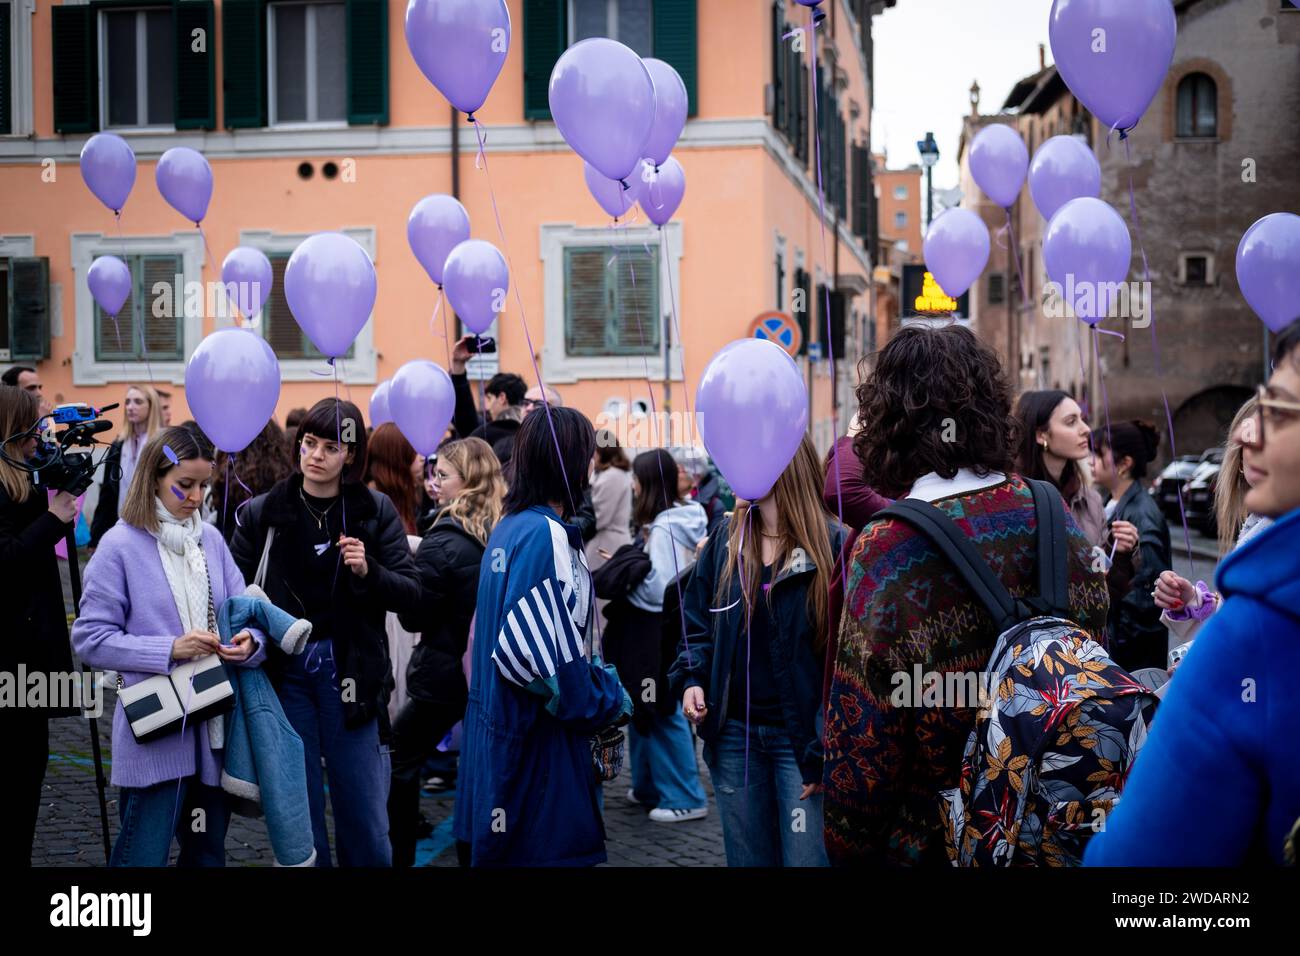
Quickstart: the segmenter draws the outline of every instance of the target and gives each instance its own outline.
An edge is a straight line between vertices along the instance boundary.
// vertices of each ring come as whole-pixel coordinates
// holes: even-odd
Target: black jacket
[[[1163,571],[1171,569],[1171,543],[1167,522],[1156,501],[1139,482],[1135,481],[1121,498],[1111,520],[1124,520],[1136,525],[1139,537],[1136,571],[1122,600],[1112,603],[1109,614],[1110,650],[1117,663],[1130,670],[1151,666],[1163,668],[1167,666],[1168,630],[1160,620],[1161,610],[1155,603],[1152,594],[1156,580]]]
[[[121,473],[121,458],[123,441],[120,437],[111,444],[103,463],[103,478],[99,497],[95,512],[91,522],[89,547],[95,548],[104,534],[116,524],[118,517],[118,499],[120,491]]]
[[[734,657],[744,653],[745,624],[738,573],[733,575],[730,592],[720,605],[713,603],[717,582],[726,564],[730,517],[726,517],[711,535],[684,592],[686,631],[669,674],[674,703],[679,703],[686,688],[701,686],[708,710],[698,734],[707,742],[715,741],[728,717],[726,711]],[[779,572],[769,591],[777,624],[771,649],[774,678],[778,687],[785,729],[804,783],[818,783],[822,780],[823,675],[825,662],[814,646],[816,636],[808,614],[808,594],[816,569],[809,556],[798,571],[790,566]],[[840,554],[849,530],[828,516],[827,531],[831,554]],[[711,608],[731,606],[725,611],[713,612]]]
[[[47,495],[43,489],[30,491],[26,502],[14,502],[0,484],[0,600],[5,622],[0,640],[0,671],[16,676],[19,663],[30,673],[73,672],[73,662],[69,639],[63,589],[54,548],[65,536],[68,526],[48,511]],[[44,709],[46,717],[75,716],[80,712],[74,709]]]
[[[417,613],[420,607],[420,586],[400,517],[388,497],[359,484],[344,484],[342,494],[349,535],[364,541],[369,569],[363,579],[343,565],[338,573],[332,608],[305,608],[295,594],[289,581],[303,571],[298,557],[289,553],[287,528],[299,520],[296,510],[303,478],[297,473],[276,484],[270,491],[249,501],[230,549],[247,582],[253,581],[270,526],[278,530],[271,547],[264,589],[273,603],[294,616],[318,619],[329,614],[334,635],[334,652],[340,682],[349,678],[355,681],[355,700],[345,700],[345,724],[353,729],[382,714],[381,733],[387,734],[387,701],[393,684],[385,623],[386,612]],[[268,656],[266,670],[278,681],[284,659],[275,649]]]
[[[454,389],[455,401],[453,424],[459,437],[477,437],[484,440],[495,449],[497,442],[504,438],[513,438],[522,423],[509,419],[485,421],[481,413],[476,410],[472,393],[467,374],[451,375]]]
[[[468,691],[461,660],[467,648],[470,622],[475,611],[479,573],[485,547],[454,518],[442,516],[425,534],[415,556],[415,566],[421,586],[421,599],[417,612],[399,614],[399,621],[406,630],[420,633],[420,640],[414,649],[407,670],[407,694],[414,699],[464,708]]]

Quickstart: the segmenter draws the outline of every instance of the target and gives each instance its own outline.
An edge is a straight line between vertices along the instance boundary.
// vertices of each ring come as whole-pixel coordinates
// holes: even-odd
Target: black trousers
[[[0,767],[4,768],[6,780],[0,792],[0,869],[30,866],[42,786],[48,760],[48,722],[44,713],[27,711],[21,708],[0,710]]]
[[[399,712],[393,726],[393,738],[391,758],[391,783],[388,801],[389,831],[393,867],[408,867],[414,864],[417,826],[419,818],[420,775],[422,767],[451,728],[463,717],[464,707],[411,699]]]

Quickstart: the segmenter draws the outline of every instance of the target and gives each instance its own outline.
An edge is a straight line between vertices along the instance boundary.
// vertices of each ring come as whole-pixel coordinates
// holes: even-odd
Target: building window
[[[905,229],[907,225],[907,213],[900,211],[895,213],[894,221],[895,228],[899,230]]]
[[[267,254],[272,268],[272,289],[262,310],[260,322],[261,332],[279,360],[292,360],[325,361],[325,356],[318,351],[293,317],[284,293],[284,272],[290,257],[289,252]],[[355,342],[343,358],[349,360],[355,358],[356,348]]]
[[[656,355],[660,350],[661,321],[658,312],[658,258],[654,249],[649,253],[639,247],[621,246],[572,247],[565,249],[565,351],[573,356],[628,355]]]
[[[180,361],[185,357],[183,323],[185,293],[181,255],[131,255],[123,259],[132,273],[132,292],[115,319],[96,304],[94,353],[96,362],[139,361]],[[177,289],[177,276],[183,277]]]
[[[908,197],[908,188],[904,185],[899,185],[894,188],[894,198],[897,200],[906,200]]]
[[[784,295],[784,286],[785,274],[783,253],[779,250],[776,255],[775,268],[776,290],[776,309],[779,310],[783,309],[785,300]]]
[[[1217,136],[1217,86],[1211,77],[1203,73],[1192,73],[1181,79],[1177,91],[1177,136],[1189,138],[1208,138]]]
[[[634,50],[640,57],[652,56],[652,0],[568,0],[569,40],[571,44],[590,37],[607,37],[615,39]]]
[[[1209,254],[1199,253],[1181,255],[1181,273],[1182,283],[1187,286],[1208,286],[1213,284],[1213,259]]]
[[[274,3],[269,6],[267,48],[270,60],[268,67],[270,124],[345,122],[347,115],[346,77],[347,43],[344,3]]]
[[[174,121],[175,95],[173,10],[169,6],[140,9],[108,9],[100,11],[101,125],[106,128],[173,126]]]
[[[987,293],[988,291],[988,303],[991,305],[1003,304],[1006,300],[1005,295],[1005,280],[1002,274],[995,273],[988,276]]]

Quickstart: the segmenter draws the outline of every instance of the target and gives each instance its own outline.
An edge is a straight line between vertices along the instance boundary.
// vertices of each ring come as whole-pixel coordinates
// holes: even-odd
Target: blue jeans
[[[799,801],[803,783],[792,747],[783,729],[757,725],[749,729],[748,782],[746,786],[746,732],[744,723],[729,720],[723,725],[717,741],[704,747],[704,758],[709,768],[722,825],[728,867],[828,867],[823,835],[822,800],[820,793]]]
[[[323,755],[328,773],[339,866],[390,867],[391,863],[387,807],[390,779],[390,757],[388,748],[380,743],[377,718],[354,730],[345,727],[343,702],[330,641],[312,642],[301,656],[285,658],[283,681],[278,689],[283,710],[304,744],[308,798],[318,867],[332,866],[325,816],[325,793],[321,759]]]
[[[198,866],[221,867],[225,865],[225,839],[230,816],[230,809],[223,790],[200,783],[196,775],[179,781],[173,780],[142,788],[122,787],[119,794],[119,816],[121,828],[111,851],[110,867],[166,867],[174,833],[180,847],[178,867]]]
[[[701,784],[695,758],[694,742],[684,716],[676,710],[671,717],[655,716],[648,733],[643,734],[629,724],[628,742],[634,796],[641,802],[653,807],[668,809],[694,809],[707,806],[707,798]]]

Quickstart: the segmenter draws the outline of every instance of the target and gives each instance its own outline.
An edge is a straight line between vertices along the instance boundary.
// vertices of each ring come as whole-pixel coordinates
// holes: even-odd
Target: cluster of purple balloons
[[[408,242],[417,259],[435,284],[444,290],[452,307],[465,326],[479,336],[487,331],[497,314],[503,310],[505,297],[509,287],[509,272],[505,258],[493,244],[483,240],[471,239],[469,217],[462,204],[451,195],[433,194],[418,200],[408,217],[407,230]]]

